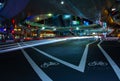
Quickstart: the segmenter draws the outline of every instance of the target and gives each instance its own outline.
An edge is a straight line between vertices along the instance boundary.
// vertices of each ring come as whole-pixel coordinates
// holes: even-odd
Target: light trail
[[[23,42],[18,43],[22,46],[19,46],[17,43],[13,44],[6,45],[6,47],[0,48],[0,53],[3,53],[13,51],[18,50],[22,48],[27,48],[40,45],[48,44],[58,42],[69,40],[81,39],[92,38],[94,37],[92,36],[88,36],[84,37],[71,37],[61,38],[47,39],[35,41]]]
[[[10,44],[0,45],[0,48],[11,46],[17,45],[17,43],[14,43]]]

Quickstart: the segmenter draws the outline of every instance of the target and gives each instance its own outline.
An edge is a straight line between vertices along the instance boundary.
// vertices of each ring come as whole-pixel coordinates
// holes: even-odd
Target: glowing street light
[[[56,28],[54,28],[53,31],[56,31]]]
[[[41,30],[45,30],[45,26],[44,28],[43,26]]]
[[[49,13],[49,14],[46,15],[50,17],[54,14]]]
[[[64,3],[64,1],[61,1],[62,6]]]
[[[40,19],[40,17],[35,18],[37,19],[38,22]]]
[[[117,8],[112,8],[112,11],[115,11],[116,9]]]
[[[76,30],[79,30],[79,27],[76,27]]]
[[[66,19],[70,19],[71,17],[71,15],[64,15],[63,18]]]

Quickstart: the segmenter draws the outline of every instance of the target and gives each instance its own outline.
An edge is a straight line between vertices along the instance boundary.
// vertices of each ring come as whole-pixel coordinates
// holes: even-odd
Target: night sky
[[[55,13],[61,14],[68,13],[74,15],[80,16],[81,17],[85,17],[91,19],[96,19],[94,18],[98,17],[99,14],[103,8],[103,7],[108,6],[108,8],[111,4],[110,0],[63,0],[64,1],[64,4],[63,5],[59,3],[62,1],[62,0],[30,0],[30,1],[25,10],[26,11],[29,13],[34,14],[50,13],[57,14]]]
[[[62,0],[9,0],[8,1],[5,8],[0,12],[0,16],[3,16],[7,18],[10,18],[20,13],[23,13],[28,15],[29,13],[29,15],[44,14],[48,13],[59,14],[69,13],[70,14],[82,17],[85,17],[92,20],[92,19],[96,19],[96,16],[97,18],[102,8],[106,6],[109,7],[111,4],[111,2],[109,2],[114,0],[63,0],[65,4],[60,4],[60,3]],[[29,1],[29,3],[27,2]]]

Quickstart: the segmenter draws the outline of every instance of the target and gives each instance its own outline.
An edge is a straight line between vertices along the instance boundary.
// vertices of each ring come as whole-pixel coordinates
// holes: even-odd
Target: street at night
[[[0,0],[0,81],[120,81],[120,0]]]
[[[56,40],[61,40],[56,42],[55,39],[47,39],[43,41],[41,40],[40,39],[38,44],[34,45],[33,46],[32,42],[37,42],[39,41],[33,41],[16,43],[14,47],[12,48],[17,48],[19,49],[9,50],[7,49],[12,49],[4,46],[5,49],[1,48],[3,50],[8,50],[6,51],[2,51],[1,55],[0,56],[0,71],[1,81],[119,81],[120,79],[120,66],[119,62],[120,57],[119,53],[120,41],[116,40],[117,41],[106,40],[108,41],[96,40],[97,39],[90,37],[92,38],[85,38],[63,39],[58,39]],[[50,40],[55,41],[48,43],[43,43],[49,40],[50,42]]]

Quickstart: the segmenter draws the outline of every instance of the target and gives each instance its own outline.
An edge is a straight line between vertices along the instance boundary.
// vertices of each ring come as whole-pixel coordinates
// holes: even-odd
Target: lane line
[[[88,50],[88,46],[89,44],[85,47],[87,48],[86,49],[81,61],[79,66],[77,66],[73,64],[67,62],[55,57],[41,50],[34,47],[30,47],[32,48],[38,52],[56,61],[69,67],[81,72],[84,72],[86,63],[87,55]],[[97,41],[95,41],[91,43],[90,44],[91,44],[95,42]]]
[[[81,69],[82,73],[83,71],[84,73],[85,69],[87,58],[88,53],[89,45],[94,43],[98,40],[95,41],[91,43],[87,44],[85,49],[83,55],[79,64],[79,69]]]
[[[23,47],[17,47],[15,48],[6,49],[4,50],[0,49],[0,53],[4,53],[17,50],[21,49]]]
[[[116,63],[115,63],[109,55],[100,45],[102,42],[103,41],[99,42],[98,46],[101,51],[106,58],[113,69],[117,76],[120,81],[120,69]]]
[[[24,49],[21,49],[22,52],[25,57],[33,69],[37,74],[42,81],[53,81],[50,77],[46,76],[48,75],[44,73],[39,67],[32,59],[25,51]],[[20,47],[20,44],[19,45]]]
[[[83,72],[78,68],[79,67],[72,64],[62,60],[55,57],[49,54],[38,49],[34,47],[30,47],[32,48],[38,52],[54,60],[60,63],[72,68],[77,70],[81,72]]]
[[[79,70],[80,68],[82,72],[84,72],[86,64],[87,57],[88,53],[88,49],[89,45],[87,45],[84,51],[83,55],[79,64]]]

